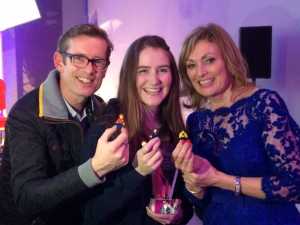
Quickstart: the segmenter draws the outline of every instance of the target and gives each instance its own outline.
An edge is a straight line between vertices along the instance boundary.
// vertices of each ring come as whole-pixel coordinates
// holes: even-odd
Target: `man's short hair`
[[[105,30],[102,29],[95,25],[91,24],[79,24],[81,25],[76,25],[72,27],[63,34],[60,37],[58,41],[57,47],[57,51],[60,52],[65,52],[68,50],[69,46],[69,40],[76,37],[84,35],[86,36],[99,38],[105,40],[107,44],[107,49],[106,56],[108,61],[110,56],[112,49],[113,51],[113,45],[108,36]]]

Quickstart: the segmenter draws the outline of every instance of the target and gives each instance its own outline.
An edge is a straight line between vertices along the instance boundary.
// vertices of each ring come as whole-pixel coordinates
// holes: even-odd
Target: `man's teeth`
[[[78,81],[79,80],[84,83],[90,83],[93,82],[89,79],[82,77],[78,77]]]

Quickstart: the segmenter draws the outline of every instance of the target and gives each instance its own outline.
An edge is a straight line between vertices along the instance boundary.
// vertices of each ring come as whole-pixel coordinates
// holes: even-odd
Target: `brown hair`
[[[179,86],[180,80],[175,59],[164,39],[158,36],[144,36],[134,41],[130,46],[127,51],[121,67],[119,81],[118,98],[121,103],[121,111],[125,114],[125,118],[129,134],[129,139],[139,140],[139,137],[143,136],[144,107],[138,96],[138,92],[136,86],[137,69],[139,60],[139,56],[142,50],[148,47],[164,49],[169,56],[171,73],[172,75],[172,83],[168,94],[159,107],[157,117],[161,126],[159,134],[163,138],[169,138],[171,142],[175,143],[177,140],[177,134],[184,128],[181,114],[179,100]],[[133,143],[138,144],[138,141],[133,141]]]
[[[107,44],[107,50],[106,55],[108,62],[112,49],[113,51],[113,45],[109,38],[108,37],[107,33],[102,29],[92,24],[79,24],[81,25],[76,25],[72,27],[63,34],[60,37],[58,41],[57,47],[57,51],[62,53],[67,51],[69,47],[69,40],[76,37],[80,36],[85,35],[85,36],[94,37],[105,40]]]
[[[204,97],[199,95],[193,87],[191,82],[187,74],[186,66],[186,62],[191,53],[199,41],[204,40],[211,42],[216,44],[220,50],[228,72],[233,78],[233,82],[234,87],[239,87],[247,85],[248,66],[242,55],[240,51],[228,33],[221,27],[215,24],[211,23],[204,26],[200,26],[193,30],[186,38],[183,44],[180,55],[179,60],[179,70],[180,74],[183,84],[184,91],[190,95],[191,99],[191,104],[187,107],[197,108],[201,107],[204,101]]]

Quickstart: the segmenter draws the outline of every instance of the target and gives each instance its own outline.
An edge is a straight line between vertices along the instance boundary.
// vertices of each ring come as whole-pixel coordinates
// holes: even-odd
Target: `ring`
[[[204,191],[203,190],[202,188],[198,188],[200,189],[197,191],[190,190],[187,186],[186,188],[190,193],[195,194],[197,194]]]

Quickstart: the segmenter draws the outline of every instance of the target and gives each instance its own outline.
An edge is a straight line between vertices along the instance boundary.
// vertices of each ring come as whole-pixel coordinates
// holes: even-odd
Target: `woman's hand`
[[[174,214],[162,214],[153,212],[149,207],[146,207],[147,215],[153,219],[154,220],[160,223],[165,225],[166,224],[175,224],[179,223],[182,218],[181,200],[179,199],[175,199],[175,202],[176,210]]]
[[[192,143],[188,140],[180,140],[172,153],[172,157],[174,161],[175,167],[180,170],[184,173],[196,173],[200,172],[201,173],[207,169],[210,165],[210,163],[205,159],[199,156],[195,155],[192,151]]]
[[[209,161],[199,156],[195,155],[193,155],[193,163],[192,172],[183,172],[183,178],[187,187],[190,187],[194,189],[192,190],[197,190],[204,187],[213,186],[217,183],[218,179],[218,171],[211,165]]]
[[[196,186],[193,186],[190,184],[185,183],[185,186],[186,188],[191,194],[200,199],[204,199],[203,198],[205,194],[205,188],[199,187],[195,185]]]
[[[137,151],[133,164],[134,167],[137,172],[144,176],[150,174],[160,166],[163,160],[163,157],[160,148],[160,140],[158,137],[154,138],[153,138],[140,149]]]
[[[188,140],[180,140],[172,153],[172,157],[174,161],[175,167],[183,172],[193,172],[193,161],[194,155],[192,152],[192,145],[190,141]]]

